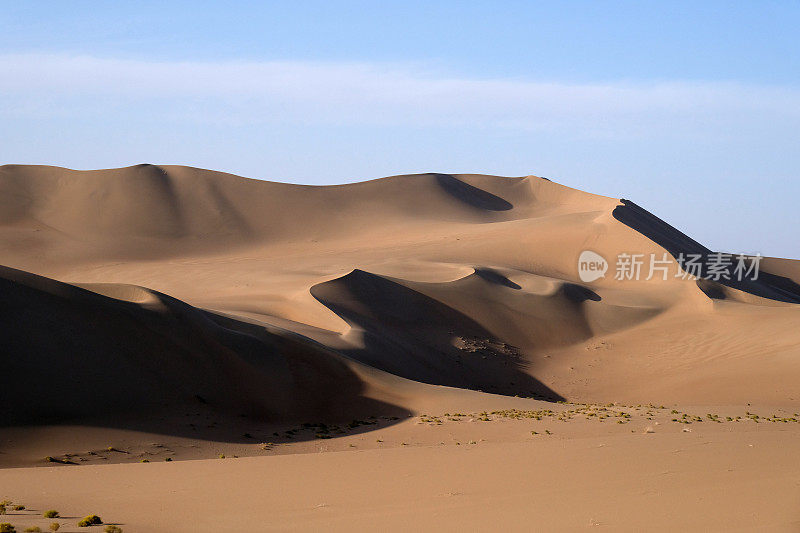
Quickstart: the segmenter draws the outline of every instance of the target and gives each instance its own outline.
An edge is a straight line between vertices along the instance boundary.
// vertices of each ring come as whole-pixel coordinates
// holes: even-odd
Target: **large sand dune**
[[[413,416],[498,409],[548,410],[556,399],[585,404],[654,405],[669,407],[639,421],[677,427],[668,411],[731,412],[730,431],[739,431],[734,418],[757,405],[791,419],[800,408],[800,284],[800,261],[765,258],[757,281],[683,279],[615,280],[613,270],[594,282],[581,282],[576,265],[581,251],[592,250],[611,261],[621,253],[655,254],[680,273],[676,259],[682,253],[712,254],[708,249],[630,201],[588,194],[537,177],[431,174],[396,176],[356,184],[319,187],[273,183],[187,167],[142,165],[120,169],[81,172],[48,166],[0,166],[0,336],[3,374],[0,466],[36,466],[44,455],[64,457],[64,462],[131,462],[146,453],[147,442],[165,439],[177,459],[213,457],[223,445],[242,455],[261,455],[273,449],[255,444],[267,439],[281,445],[275,453],[317,452],[321,437],[332,452],[391,438],[395,444],[438,445]],[[497,443],[481,461],[508,452],[522,460],[534,451],[513,448],[517,432],[486,429]],[[307,422],[352,425],[340,434],[286,429]],[[799,433],[792,421],[779,432],[760,434],[765,447]],[[33,498],[19,479],[0,471],[3,489]],[[597,429],[587,423],[567,432],[569,439],[597,438]],[[97,454],[113,439],[140,454]],[[798,514],[789,511],[770,523],[778,530],[797,525]],[[403,515],[386,511],[385,527],[402,526]],[[720,453],[739,438],[729,435],[714,441]],[[623,416],[616,439],[634,439]],[[644,516],[630,515],[631,530],[647,526]],[[544,523],[554,528],[576,526],[549,516]],[[387,457],[388,464],[402,465],[400,448]],[[135,528],[137,518],[108,501]],[[480,442],[482,429],[458,439]],[[575,461],[591,460],[573,444]],[[166,516],[163,530],[182,530]],[[346,530],[347,513],[332,522]],[[622,445],[635,455],[639,440]],[[307,528],[318,518],[301,513]],[[280,519],[272,526],[291,527],[291,520]],[[332,453],[331,468],[344,468]],[[159,525],[144,521],[143,532]]]

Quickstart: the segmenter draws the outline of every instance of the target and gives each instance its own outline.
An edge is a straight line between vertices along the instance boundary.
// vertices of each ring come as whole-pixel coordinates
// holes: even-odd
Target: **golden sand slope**
[[[800,410],[800,351],[799,262],[768,258],[759,282],[723,284],[679,278],[615,281],[612,273],[590,284],[579,281],[576,262],[582,250],[594,250],[613,262],[618,253],[667,254],[674,273],[676,253],[708,250],[630,202],[585,193],[536,177],[429,174],[391,177],[355,184],[318,187],[272,183],[187,167],[141,165],[124,169],[81,171],[39,166],[0,166],[0,341],[5,375],[1,408],[7,445],[0,450],[0,465],[33,465],[49,445],[55,454],[100,449],[112,436],[134,447],[162,436],[178,447],[193,441],[203,451],[175,458],[213,457],[220,443],[239,443],[238,453],[249,455],[243,433],[266,439],[301,421],[340,422],[372,416],[388,423],[358,430],[390,431],[396,447],[416,431],[406,420],[412,414],[496,408],[512,396],[528,397],[525,409],[541,409],[545,400],[679,406],[728,406],[738,413],[753,403],[788,414]],[[298,452],[313,451],[314,431],[287,436],[312,443],[290,448]],[[528,452],[499,446],[489,452],[529,460]],[[631,523],[647,528],[644,516],[631,516]],[[576,450],[575,460],[593,460]],[[570,438],[589,438],[578,429]],[[128,461],[113,454],[104,461]]]
[[[800,340],[792,327],[800,308],[726,287],[710,297],[692,280],[615,281],[611,275],[588,285],[577,279],[576,259],[587,248],[613,259],[619,252],[662,253],[666,250],[628,225],[678,248],[656,221],[619,222],[616,200],[580,192],[540,178],[432,174],[394,177],[350,185],[315,187],[262,182],[199,169],[142,165],[124,169],[80,172],[51,167],[9,166],[0,168],[0,244],[4,265],[70,283],[116,285],[82,285],[87,289],[127,303],[96,297],[80,309],[105,315],[106,306],[123,307],[130,313],[157,312],[158,327],[172,327],[177,315],[185,322],[176,327],[218,335],[244,328],[245,321],[271,338],[294,338],[312,351],[322,350],[314,341],[370,366],[417,381],[510,394],[568,399],[745,404],[749,400],[795,402],[791,389],[798,371],[791,356]],[[12,319],[21,305],[39,316],[24,319],[27,328],[47,327],[45,314],[63,312],[54,322],[66,328],[71,316],[84,327],[91,321],[68,307],[91,298],[83,291],[65,291],[56,310],[47,298],[57,284],[40,280],[37,304],[24,305],[28,292],[5,304]],[[111,323],[59,339],[63,347],[92,352],[79,360],[99,373],[122,356],[105,347],[80,345],[124,335]],[[229,360],[231,365],[267,365],[260,391],[281,389],[269,379],[290,384],[285,353],[258,345],[228,350],[234,360],[256,352],[247,362]],[[793,262],[769,263],[780,276],[799,270]],[[147,357],[127,356],[133,374],[148,367]],[[20,345],[36,337],[14,327],[8,329]],[[167,350],[133,345],[131,354]],[[267,411],[286,412],[287,405],[277,400]],[[193,307],[226,314],[227,323]],[[38,352],[52,358],[53,346],[41,346]],[[169,365],[180,357],[173,354],[159,358]],[[194,346],[205,358],[212,350]],[[187,396],[211,396],[200,389]]]

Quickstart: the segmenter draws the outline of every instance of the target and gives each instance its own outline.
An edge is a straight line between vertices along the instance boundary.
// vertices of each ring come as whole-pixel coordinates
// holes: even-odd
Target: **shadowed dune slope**
[[[630,227],[640,232],[664,248],[675,258],[694,254],[701,257],[703,263],[707,263],[712,251],[629,200],[622,199],[621,204],[614,209],[613,216]],[[719,284],[746,292],[761,297],[789,303],[800,303],[800,285],[790,278],[773,273],[773,268],[780,268],[775,261],[763,262],[757,279],[739,279],[734,271],[735,263],[732,261],[725,270],[724,277],[717,280]],[[723,293],[712,290],[714,297]],[[701,288],[709,285],[701,283]],[[704,272],[703,277],[709,277]]]
[[[618,305],[604,302],[599,294],[584,286],[521,273],[516,276],[525,286],[518,285],[493,269],[480,268],[473,274],[454,281],[442,283],[423,283],[385,277],[358,270],[340,278],[311,287],[311,292],[314,297],[346,321],[352,328],[348,334],[354,345],[344,353],[369,365],[408,378],[430,383],[483,390],[488,392],[553,399],[564,399],[532,377],[536,372],[535,364],[523,355],[576,344],[619,327],[629,328],[662,312],[658,307]]]
[[[321,347],[267,331],[263,327],[204,312],[171,297],[139,287],[119,285],[87,285],[96,292],[0,266],[0,338],[3,374],[13,379],[3,380],[1,406],[4,425],[22,425],[99,418],[114,426],[114,414],[139,414],[147,418],[161,411],[204,405],[222,412],[271,420],[336,411],[340,414],[367,402],[373,411],[391,407],[359,396],[365,385],[339,357]]]

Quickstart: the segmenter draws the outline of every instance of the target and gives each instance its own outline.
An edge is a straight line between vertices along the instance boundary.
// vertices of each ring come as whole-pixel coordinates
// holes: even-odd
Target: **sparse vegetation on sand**
[[[76,523],[77,527],[87,527],[104,524],[102,520],[97,514],[92,514],[86,516]],[[27,516],[31,516],[31,511],[25,506],[21,504],[12,505],[11,499],[0,502],[0,507],[7,508],[10,506],[17,511],[23,511],[20,515]],[[8,522],[0,523],[0,533],[16,533],[18,527],[23,527]],[[41,514],[45,518],[53,519],[62,518],[57,510],[53,509],[48,509]],[[122,529],[118,526],[113,524],[109,524],[104,529],[105,533],[122,533]],[[44,530],[40,526],[32,525],[21,530],[25,533],[40,533]],[[62,524],[55,521],[50,523],[47,527],[50,531],[55,532],[60,530]]]
[[[94,525],[99,525],[103,523],[101,519],[98,515],[88,515],[78,522],[77,525],[79,527],[86,527]]]
[[[510,409],[472,413],[446,413],[442,416],[423,414],[419,416],[418,424],[437,426],[449,422],[460,422],[467,418],[472,422],[489,422],[500,418],[518,420],[529,419],[539,421],[548,419],[560,422],[567,422],[579,418],[597,422],[614,421],[618,424],[629,424],[636,416],[652,422],[659,416],[664,415],[667,409],[664,405],[649,404],[645,405],[593,404],[582,404],[562,401],[557,403],[573,406],[563,410],[544,409],[536,410],[526,410]],[[767,418],[748,411],[744,416],[723,416],[713,413],[708,413],[704,416],[689,414],[671,408],[667,420],[682,424],[700,423],[705,421],[717,423],[736,422],[747,420],[757,423],[763,422],[782,423],[800,423],[800,416],[781,416],[774,414]],[[531,434],[538,435],[539,431],[532,431]]]
[[[45,456],[44,461],[49,463],[68,464],[70,465],[75,463],[66,458],[59,458],[51,456]]]

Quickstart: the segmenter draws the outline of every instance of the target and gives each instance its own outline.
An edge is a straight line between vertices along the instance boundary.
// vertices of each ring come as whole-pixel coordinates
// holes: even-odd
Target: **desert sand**
[[[800,389],[800,261],[766,257],[757,281],[697,280],[683,276],[617,281],[613,270],[593,282],[581,282],[576,264],[582,251],[591,250],[610,260],[625,252],[666,257],[671,272],[679,273],[678,254],[712,252],[629,200],[593,195],[538,177],[432,174],[396,176],[346,185],[308,186],[269,182],[188,167],[144,165],[86,172],[44,166],[0,166],[0,340],[2,363],[0,450],[0,497],[27,506],[0,517],[18,528],[49,525],[41,511],[58,508],[63,531],[76,531],[77,518],[95,513],[126,531],[419,530],[799,531],[800,527]]]

